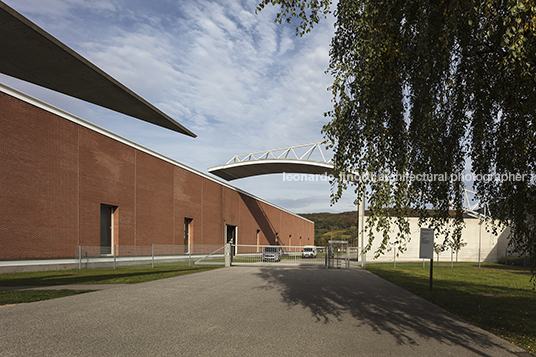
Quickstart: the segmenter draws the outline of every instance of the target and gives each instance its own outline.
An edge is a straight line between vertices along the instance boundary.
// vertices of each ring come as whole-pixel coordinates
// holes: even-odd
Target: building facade
[[[177,162],[6,86],[0,87],[0,259],[24,259],[74,257],[78,246],[91,246],[100,247],[101,254],[111,254],[115,246],[149,246],[153,244],[183,246],[191,252],[201,245],[221,245],[230,240],[238,244],[302,246],[314,241],[314,224],[306,219]]]
[[[464,226],[461,233],[461,240],[463,245],[457,252],[447,246],[445,250],[434,253],[434,260],[449,261],[486,262],[496,262],[510,253],[507,252],[510,229],[504,226],[497,227],[497,234],[494,233],[490,225],[483,220],[466,217],[464,220]],[[418,217],[408,217],[411,233],[407,242],[404,253],[396,250],[394,246],[388,246],[384,254],[375,257],[374,253],[380,246],[382,239],[382,232],[374,232],[374,241],[369,252],[364,259],[369,262],[389,262],[418,261],[420,254],[420,229]],[[436,232],[434,236],[434,242],[442,246],[445,236]],[[392,219],[392,225],[391,238],[395,238],[399,231],[395,224],[394,219]],[[365,234],[365,240],[369,239]],[[423,224],[423,228],[428,226]]]

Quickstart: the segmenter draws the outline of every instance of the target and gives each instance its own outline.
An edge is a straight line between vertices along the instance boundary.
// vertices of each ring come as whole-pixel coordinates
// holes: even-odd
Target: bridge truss
[[[243,154],[233,156],[225,165],[209,168],[208,171],[226,180],[231,180],[253,176],[278,173],[332,174],[333,170],[333,164],[330,155],[326,155],[327,149],[326,142],[322,141],[308,144],[297,145],[280,148],[254,152]],[[475,199],[478,195],[477,192],[464,188],[464,194],[463,207],[466,214],[474,218],[482,219],[486,217],[487,210],[482,204],[482,199]]]

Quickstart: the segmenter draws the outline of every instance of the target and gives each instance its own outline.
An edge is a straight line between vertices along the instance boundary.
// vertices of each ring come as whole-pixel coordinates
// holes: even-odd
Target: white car
[[[317,250],[315,246],[304,246],[303,250],[302,251],[302,258],[316,258],[317,256]]]

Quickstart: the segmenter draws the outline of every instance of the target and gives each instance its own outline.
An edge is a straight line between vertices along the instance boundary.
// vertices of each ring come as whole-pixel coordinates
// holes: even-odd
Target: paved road
[[[523,350],[458,318],[362,269],[330,270],[315,268],[233,267],[162,280],[104,290],[53,300],[0,308],[0,356],[314,356],[511,356]]]

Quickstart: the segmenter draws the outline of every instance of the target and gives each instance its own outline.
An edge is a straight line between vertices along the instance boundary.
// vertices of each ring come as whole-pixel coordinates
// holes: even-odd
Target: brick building
[[[226,240],[233,239],[240,244],[266,245],[270,244],[291,245],[304,245],[314,240],[314,224],[292,213],[96,126],[90,123],[6,86],[0,86],[0,259],[15,259],[73,257],[77,246],[101,246],[101,254],[109,254],[115,245],[146,246],[156,244],[194,246],[210,244],[223,245]]]
[[[167,246],[173,254],[190,252],[207,245],[222,245],[230,240],[239,244],[266,245],[305,245],[314,240],[314,223],[182,164],[0,83],[0,259],[20,259],[74,257],[77,247],[96,247],[96,255],[123,254],[114,247],[130,247],[124,254],[135,254],[139,247]],[[0,73],[8,75],[109,109],[191,137],[196,135],[7,5],[0,1]]]

